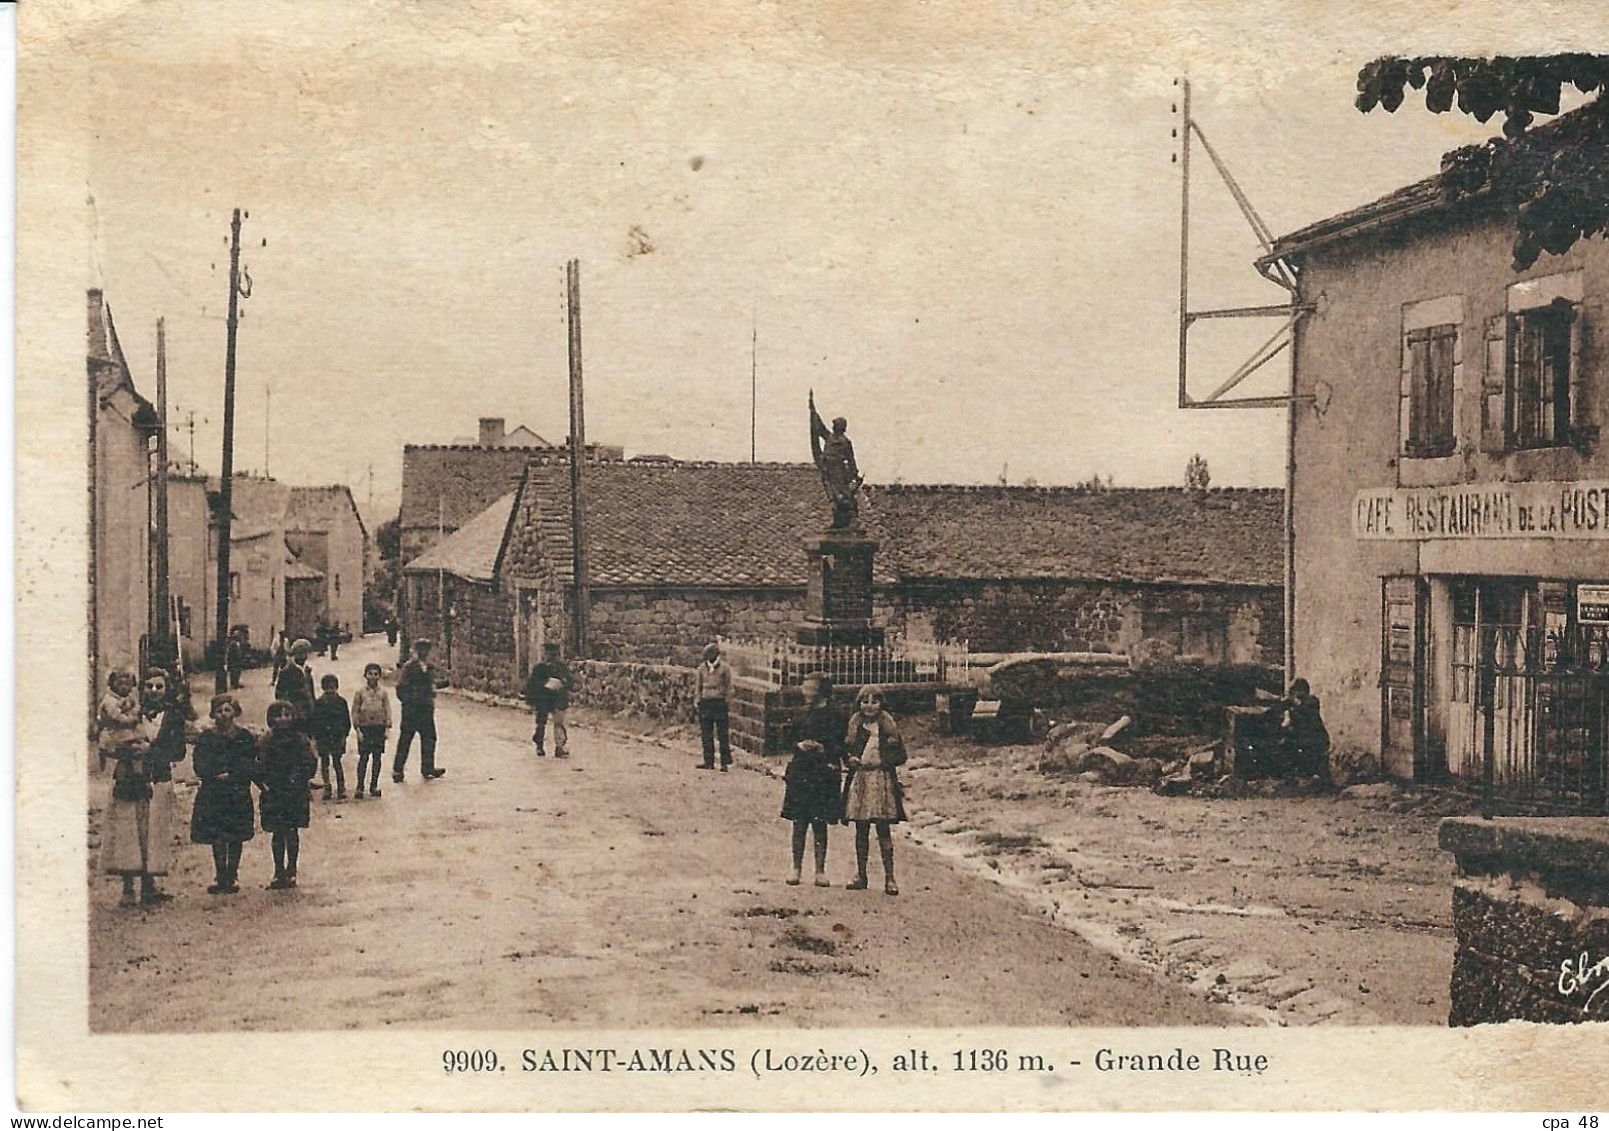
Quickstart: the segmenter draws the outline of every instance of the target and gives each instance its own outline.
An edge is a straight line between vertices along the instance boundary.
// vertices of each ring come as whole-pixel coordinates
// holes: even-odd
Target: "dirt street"
[[[177,898],[155,911],[120,908],[118,882],[93,870],[106,778],[90,780],[90,993],[95,1031],[159,1031],[761,1025],[1225,1025],[1245,1018],[1051,923],[1043,910],[959,858],[915,846],[909,826],[897,835],[901,896],[871,892],[849,892],[853,850],[847,829],[834,829],[830,889],[786,886],[789,826],[777,818],[782,783],[744,758],[732,774],[696,772],[688,748],[576,726],[570,761],[534,757],[527,714],[447,695],[438,702],[442,781],[419,782],[416,768],[403,786],[382,775],[383,799],[314,804],[313,825],[304,835],[299,889],[265,891],[272,869],[266,833],[246,845],[238,896],[209,896],[210,853],[185,841],[166,886]],[[349,698],[365,660],[391,658],[381,637],[344,648],[337,663],[314,657],[315,675],[336,671]],[[250,671],[242,695],[248,723],[261,728],[269,673]],[[178,768],[183,812],[195,793],[188,762]],[[913,809],[927,804],[925,771],[913,778]]]

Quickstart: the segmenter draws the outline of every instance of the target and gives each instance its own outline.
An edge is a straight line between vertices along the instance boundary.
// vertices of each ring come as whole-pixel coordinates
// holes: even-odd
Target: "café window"
[[[1457,448],[1457,393],[1460,371],[1460,330],[1463,320],[1463,296],[1452,295],[1405,304],[1402,310],[1402,351],[1399,396],[1399,450],[1407,458],[1443,457],[1453,454]]]
[[[1510,348],[1508,386],[1514,446],[1521,448],[1557,446],[1569,442],[1571,414],[1572,341],[1576,316],[1576,305],[1560,297],[1546,306],[1521,312],[1512,316],[1513,343]]]

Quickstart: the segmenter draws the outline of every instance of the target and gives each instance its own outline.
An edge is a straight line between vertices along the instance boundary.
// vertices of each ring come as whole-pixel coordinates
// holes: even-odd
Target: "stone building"
[[[879,487],[868,491],[861,522],[880,543],[873,579],[874,617],[894,641],[967,640],[975,650],[1126,650],[1144,637],[1167,638],[1179,651],[1217,662],[1274,663],[1281,646],[1281,495],[1274,491],[1088,490],[1069,488]],[[592,658],[602,661],[691,665],[710,638],[789,638],[804,616],[808,570],[804,541],[827,523],[819,475],[811,465],[687,463],[633,460],[588,466],[585,483]],[[453,662],[470,685],[500,691],[517,684],[547,640],[573,646],[574,596],[568,465],[560,459],[531,461],[518,487],[405,571],[404,630],[452,642]]]
[[[1216,663],[1275,664],[1282,648],[1282,493],[1276,490],[1090,489],[1065,487],[911,486],[871,487],[867,501],[899,583],[891,603],[891,629],[909,640],[966,640],[975,651],[1129,651],[1142,639],[1164,639],[1178,652]]]
[[[404,564],[451,534],[519,484],[526,464],[533,457],[562,453],[523,425],[507,431],[503,418],[481,418],[477,442],[445,445],[405,445],[403,452],[402,497],[400,509],[401,560]],[[590,444],[586,446],[590,459],[620,460],[624,450],[614,446]]]
[[[1604,786],[1605,656],[1609,649],[1609,448],[1605,442],[1609,244],[1591,238],[1518,272],[1513,266],[1514,194],[1544,176],[1550,156],[1586,125],[1579,113],[1530,131],[1496,168],[1496,179],[1465,196],[1438,174],[1277,240],[1270,256],[1296,269],[1299,302],[1312,304],[1296,335],[1295,380],[1301,403],[1294,414],[1295,667],[1322,698],[1338,756],[1374,761],[1395,778],[1480,783],[1489,744],[1498,791],[1601,804]]]
[[[532,661],[528,642],[518,634],[513,593],[497,584],[496,566],[517,492],[509,492],[446,539],[416,557],[404,567],[401,654],[406,654],[413,640],[428,639],[436,644],[433,658],[458,685],[509,692],[516,689]],[[540,655],[540,638],[536,639],[535,654]]]

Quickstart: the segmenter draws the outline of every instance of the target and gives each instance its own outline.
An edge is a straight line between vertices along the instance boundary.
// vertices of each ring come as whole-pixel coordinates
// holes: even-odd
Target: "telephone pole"
[[[232,217],[226,348],[221,478],[218,523],[216,633],[216,670],[215,689],[220,695],[228,690],[227,651],[230,623],[230,563],[232,506],[233,444],[236,374],[236,351],[238,320],[240,237],[242,214],[237,207]]]
[[[757,399],[757,307],[751,319],[751,452],[750,461],[752,465],[756,462]]]
[[[150,613],[150,649],[159,663],[167,667],[176,657],[171,627],[169,536],[168,411],[165,345],[165,319],[159,317],[157,324],[156,384],[158,426],[155,460],[154,585]]]
[[[575,658],[584,659],[588,656],[590,631],[590,589],[588,580],[583,497],[583,467],[585,454],[580,302],[579,293],[579,260],[571,259],[566,267],[570,401],[570,453],[574,595]]]

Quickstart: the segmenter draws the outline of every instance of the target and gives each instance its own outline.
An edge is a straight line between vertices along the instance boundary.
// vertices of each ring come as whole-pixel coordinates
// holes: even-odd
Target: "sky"
[[[473,437],[478,417],[499,416],[558,441],[568,432],[563,263],[580,259],[587,438],[637,452],[726,461],[750,457],[751,360],[757,379],[755,449],[759,460],[808,460],[807,391],[827,417],[845,415],[863,469],[872,482],[1075,482],[1097,472],[1122,485],[1180,484],[1191,453],[1204,454],[1216,485],[1276,485],[1283,481],[1283,411],[1185,412],[1176,408],[1179,229],[1177,75],[1191,74],[1195,117],[1275,233],[1289,231],[1435,172],[1442,151],[1496,132],[1456,115],[1358,113],[1352,106],[1356,68],[1379,50],[1319,16],[1273,55],[1251,10],[1204,4],[1196,39],[1112,5],[998,5],[941,23],[922,5],[615,5],[350,3],[252,4],[245,19],[202,21],[168,0],[133,9],[115,3],[81,61],[93,117],[87,173],[92,281],[104,287],[138,385],[154,390],[155,321],[166,318],[171,416],[181,429],[194,411],[197,461],[219,466],[230,209],[244,208],[243,258],[253,286],[239,331],[236,466],[299,483],[349,483],[372,521],[396,511],[403,446]],[[1281,302],[1250,268],[1259,249],[1197,147],[1192,168],[1192,306]],[[1192,335],[1191,390],[1205,396],[1273,327],[1217,322]],[[1285,370],[1273,365],[1245,393],[1278,392]],[[188,457],[189,432],[175,431],[174,455]]]

